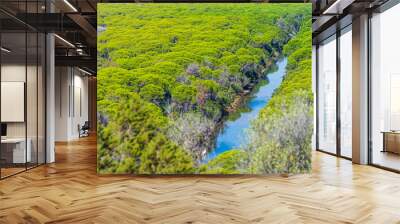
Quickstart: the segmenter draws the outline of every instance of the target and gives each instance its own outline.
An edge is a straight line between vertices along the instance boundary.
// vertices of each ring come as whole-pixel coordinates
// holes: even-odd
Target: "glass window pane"
[[[400,112],[399,107],[400,85],[400,64],[398,58],[398,54],[400,51],[400,46],[398,42],[400,38],[400,30],[393,27],[398,27],[398,21],[400,21],[400,5],[397,5],[382,13],[374,15],[371,20],[372,38],[372,50],[371,99],[372,109],[371,113],[372,129],[372,162],[378,165],[398,170],[400,170]]]
[[[340,110],[341,132],[341,155],[350,158],[352,157],[352,37],[351,26],[344,30],[340,38]]]
[[[0,60],[1,74],[1,105],[0,109],[1,113],[2,138],[0,146],[0,177],[2,178],[25,170],[45,162],[45,60],[45,46],[46,42],[44,34],[26,26],[23,22],[17,20],[4,13],[0,12],[0,34],[1,56]],[[21,16],[24,13],[43,13],[45,9],[45,0],[23,1],[0,1],[0,7]]]
[[[8,176],[25,170],[26,162],[31,160],[29,144],[26,144],[25,100],[26,82],[26,32],[21,32],[5,33],[4,31],[1,35],[1,46],[3,50],[1,50],[2,57],[1,58],[1,120],[2,128],[1,151],[1,169],[2,177]]]
[[[28,168],[33,167],[37,165],[38,155],[37,138],[38,126],[38,122],[37,118],[38,114],[37,102],[38,94],[37,82],[38,78],[38,66],[37,68],[38,60],[38,48],[37,50],[38,42],[38,36],[36,32],[31,32],[27,33],[27,43],[28,54],[27,69],[27,83],[26,81],[27,89],[26,99],[27,107],[27,136],[28,148],[30,148],[30,160],[27,164]]]
[[[319,139],[318,144],[320,150],[326,151],[332,153],[336,153],[336,46],[335,35],[328,40],[324,43],[320,44],[318,51],[318,106],[319,111],[318,118],[319,119],[318,126],[319,124],[318,135]]]

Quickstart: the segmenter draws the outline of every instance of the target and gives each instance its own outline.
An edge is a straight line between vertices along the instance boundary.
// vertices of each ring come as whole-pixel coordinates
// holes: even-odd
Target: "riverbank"
[[[270,80],[261,86],[254,85],[252,91],[242,97],[242,105],[236,108],[235,112],[229,114],[221,123],[215,139],[214,149],[212,151],[208,152],[206,160],[209,160],[228,150],[238,148],[244,143],[246,134],[245,131],[249,126],[253,119],[257,118],[259,111],[266,105],[276,89],[278,88],[282,81],[286,70],[287,59],[283,58],[276,62],[278,70],[269,72],[264,79]],[[236,112],[241,113],[236,117],[235,115],[234,119],[228,119]],[[243,111],[239,110],[243,107]]]
[[[269,80],[268,79],[268,74],[276,70],[273,69],[276,67],[276,63],[281,59],[278,55],[277,58],[273,58],[270,62],[266,64],[264,69],[262,72],[261,78],[256,81],[258,82],[252,82],[245,86],[243,91],[237,96],[236,96],[234,100],[225,110],[228,114],[229,117],[232,113],[236,113],[244,104],[248,98],[250,96],[259,88],[261,83],[264,81],[267,82],[262,85],[268,84]]]

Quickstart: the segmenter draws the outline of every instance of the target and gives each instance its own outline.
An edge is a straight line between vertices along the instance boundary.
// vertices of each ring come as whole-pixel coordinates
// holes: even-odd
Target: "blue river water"
[[[286,72],[287,59],[285,58],[280,60],[276,63],[277,67],[278,67],[276,71],[272,72],[267,75],[269,82],[259,88],[257,92],[252,94],[251,98],[248,99],[246,107],[248,108],[245,112],[241,112],[237,119],[233,120],[228,120],[224,123],[224,127],[220,131],[217,137],[216,141],[216,145],[213,151],[209,152],[207,156],[206,160],[212,159],[218,155],[228,150],[237,149],[241,146],[246,143],[246,129],[249,128],[251,121],[257,117],[261,109],[265,107],[274,92],[275,89],[279,87],[281,83]]]

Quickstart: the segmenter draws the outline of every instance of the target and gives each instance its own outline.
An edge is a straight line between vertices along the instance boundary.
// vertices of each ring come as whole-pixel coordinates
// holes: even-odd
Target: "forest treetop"
[[[98,8],[98,27],[98,58],[99,170],[103,172],[157,173],[184,173],[199,172],[199,162],[209,148],[218,123],[227,112],[226,110],[243,91],[263,79],[276,60],[284,54],[298,54],[289,58],[289,66],[295,66],[303,61],[307,54],[303,54],[298,50],[309,42],[298,39],[298,47],[294,43],[284,47],[300,30],[304,33],[310,32],[311,4],[257,4],[253,3],[239,4],[192,3],[188,4],[117,4],[99,3]],[[283,89],[293,92],[293,84],[307,90],[307,85],[294,82],[287,83]],[[182,125],[192,125],[198,131],[189,135]],[[280,91],[280,100],[275,100],[276,108],[286,99],[284,91]],[[264,109],[263,114],[273,113],[275,109]],[[290,79],[296,81],[302,81],[303,76],[299,79]],[[174,135],[171,140],[171,129]]]

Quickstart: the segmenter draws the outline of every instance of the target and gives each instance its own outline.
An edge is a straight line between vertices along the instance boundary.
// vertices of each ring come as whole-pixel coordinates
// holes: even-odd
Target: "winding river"
[[[246,143],[246,129],[249,128],[251,121],[257,117],[261,109],[265,107],[272,95],[275,89],[279,87],[281,83],[286,72],[287,58],[283,58],[276,63],[278,69],[267,75],[269,82],[267,82],[263,85],[259,86],[256,90],[247,101],[244,112],[239,112],[240,114],[235,116],[235,119],[231,120],[228,118],[220,132],[217,136],[216,141],[216,145],[213,151],[208,154],[206,160],[209,160],[224,152],[229,150],[238,148]]]

